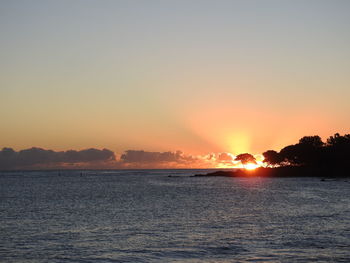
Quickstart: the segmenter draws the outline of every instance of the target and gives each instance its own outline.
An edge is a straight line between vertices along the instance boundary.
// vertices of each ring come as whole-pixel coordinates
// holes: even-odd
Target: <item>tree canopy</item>
[[[244,154],[240,154],[236,156],[235,161],[239,161],[244,165],[249,164],[247,163],[252,163],[256,164],[256,160],[254,156],[248,153],[242,153]]]
[[[346,163],[350,163],[350,134],[346,134],[343,136],[337,133],[335,135],[328,138],[325,144],[319,136],[306,136],[300,139],[298,144],[289,145],[277,152],[273,150],[269,150],[263,153],[264,159],[263,161],[269,166],[320,166],[320,167],[332,165],[345,165]]]
[[[277,152],[273,150],[269,150],[263,153],[264,158],[263,162],[267,163],[268,166],[273,166],[281,164],[283,160],[280,154]]]

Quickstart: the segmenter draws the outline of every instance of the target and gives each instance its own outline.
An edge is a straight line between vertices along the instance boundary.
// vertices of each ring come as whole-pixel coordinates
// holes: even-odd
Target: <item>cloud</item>
[[[234,160],[233,156],[229,153],[225,153],[226,152],[222,153],[219,153],[218,156],[217,161],[222,162],[228,162],[232,163],[233,159]]]
[[[142,150],[127,150],[121,155],[120,160],[120,164],[129,167],[141,167],[166,168],[166,167],[170,168],[175,167],[191,167],[199,161],[197,158],[191,155],[186,155],[180,151],[170,152],[172,151],[162,152],[150,152]]]
[[[186,154],[181,151],[171,151],[159,152],[140,150],[127,150],[117,159],[115,153],[107,149],[98,150],[92,148],[78,151],[74,150],[60,151],[55,151],[34,147],[29,149],[21,150],[17,152],[10,148],[3,148],[0,152],[0,170],[23,169],[108,169],[146,169],[197,168],[226,168],[241,167],[241,163],[234,161],[235,156],[228,152],[211,153],[203,155],[194,155]],[[263,157],[256,155],[258,161]]]
[[[91,148],[91,149],[76,151],[75,150],[61,151],[57,152],[52,150],[46,150],[41,148],[33,147],[33,148],[22,150],[17,152],[10,148],[3,148],[0,152],[0,169],[25,169],[48,168],[56,168],[61,167],[70,168],[78,166],[87,167],[100,165],[104,163],[115,162],[115,156],[113,152],[107,149],[100,150]]]
[[[172,151],[164,152],[150,152],[142,150],[127,150],[121,155],[119,165],[126,168],[204,168],[227,167],[232,167],[234,158],[233,154],[227,153],[212,153],[204,155],[191,155],[185,154],[180,151],[170,152]]]
[[[137,162],[175,162],[182,161],[185,159],[182,152],[181,151],[171,152],[170,151],[166,152],[149,152],[141,150],[128,150],[122,155],[121,156],[121,160],[125,162],[128,162],[132,163]]]

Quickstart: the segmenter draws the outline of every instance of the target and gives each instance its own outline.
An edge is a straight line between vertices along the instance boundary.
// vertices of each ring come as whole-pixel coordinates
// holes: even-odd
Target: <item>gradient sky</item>
[[[148,151],[171,151],[180,150],[192,154],[205,154],[211,152],[230,152],[236,154],[243,152],[260,153],[268,149],[277,149],[295,142],[304,135],[319,135],[324,138],[335,133],[350,133],[350,1],[331,0],[289,1],[203,1],[85,1],[0,1],[0,147],[11,147],[17,150],[34,146],[57,150],[96,148],[107,148],[119,153],[129,149],[140,149]]]

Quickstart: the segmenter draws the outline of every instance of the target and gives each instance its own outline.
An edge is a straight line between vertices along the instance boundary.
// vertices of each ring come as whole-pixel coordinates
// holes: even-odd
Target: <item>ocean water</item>
[[[189,170],[132,170],[128,171],[84,171],[81,177],[80,171],[0,172],[0,262],[270,262],[350,262],[350,181],[346,179],[325,181],[315,178],[261,178],[189,177],[194,174],[207,171]]]

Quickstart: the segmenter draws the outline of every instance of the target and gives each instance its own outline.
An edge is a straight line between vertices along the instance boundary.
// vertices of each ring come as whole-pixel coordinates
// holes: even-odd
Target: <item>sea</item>
[[[218,177],[191,177],[195,174],[204,174],[210,170],[119,170],[111,171],[78,170],[74,171],[24,171],[0,172],[0,262],[205,262],[350,262],[350,179],[331,180],[318,178],[268,178],[252,177],[240,178]]]

